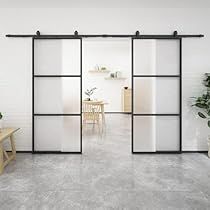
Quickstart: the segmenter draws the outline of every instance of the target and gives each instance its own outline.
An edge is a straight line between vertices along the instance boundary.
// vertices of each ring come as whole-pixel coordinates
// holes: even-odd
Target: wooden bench
[[[4,168],[10,161],[15,159],[16,157],[16,153],[15,144],[14,140],[13,135],[19,128],[4,128],[0,130],[0,174],[3,173]],[[10,140],[11,148],[12,152],[7,152],[5,149],[4,151],[3,144],[4,140],[8,139],[6,138],[10,138]]]

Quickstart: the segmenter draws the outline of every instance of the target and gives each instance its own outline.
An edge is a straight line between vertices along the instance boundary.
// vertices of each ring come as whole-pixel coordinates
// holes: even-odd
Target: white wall
[[[207,24],[210,17],[210,9],[143,9],[98,9],[0,9],[0,94],[1,98],[0,103],[0,110],[5,114],[5,126],[18,126],[22,128],[17,135],[17,149],[22,150],[31,150],[31,39],[19,39],[5,38],[5,34],[10,33],[30,33],[34,34],[37,29],[44,33],[54,34],[71,33],[75,30],[85,34],[92,33],[132,34],[137,30],[145,34],[170,34],[174,29],[181,33],[204,33],[206,37],[201,39],[197,38],[183,40],[183,150],[207,150],[206,138],[209,132],[204,121],[197,119],[190,106],[190,96],[199,95],[201,92],[201,77],[203,73],[209,71],[210,64],[209,60],[210,56],[210,29]]]
[[[86,39],[83,43],[83,98],[88,98],[84,93],[85,90],[95,87],[97,88],[92,97],[99,100],[103,100],[108,103],[105,107],[105,112],[122,112],[122,89],[126,86],[131,88],[131,43],[130,39],[99,39],[95,40],[91,39]],[[109,77],[111,73],[117,72],[115,71],[120,71],[122,75],[126,80],[106,80],[105,77]],[[97,64],[100,68],[104,66],[111,72],[109,73],[92,73],[88,70],[93,70]]]

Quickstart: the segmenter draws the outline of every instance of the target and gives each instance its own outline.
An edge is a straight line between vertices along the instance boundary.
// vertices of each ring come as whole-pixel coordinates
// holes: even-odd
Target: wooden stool
[[[16,158],[16,154],[15,143],[13,137],[13,133],[20,129],[18,128],[2,128],[0,132],[0,174],[3,173],[4,167],[12,160]],[[8,138],[10,138],[10,141],[12,152],[10,152],[10,153],[4,150],[3,145],[3,141],[7,139]]]

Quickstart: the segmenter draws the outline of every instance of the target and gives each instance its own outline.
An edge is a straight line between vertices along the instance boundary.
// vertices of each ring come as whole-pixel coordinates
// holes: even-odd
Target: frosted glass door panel
[[[179,114],[179,87],[179,78],[157,78],[156,81],[156,113],[171,114]]]
[[[134,113],[137,114],[178,114],[179,112],[179,78],[143,78],[138,77],[134,78]]]
[[[72,40],[66,39],[56,40],[50,39],[52,40],[46,40],[36,39],[34,45],[34,69],[35,75],[79,75],[80,73],[80,40],[70,39]]]
[[[155,117],[141,116],[134,116],[134,120],[133,135],[133,144],[134,152],[155,152],[156,150],[155,133],[156,135],[156,126]]]
[[[156,59],[155,55],[156,45],[156,41],[154,40],[134,40],[134,46],[133,44],[134,50],[134,75],[154,75],[156,74],[155,69],[155,65]]]
[[[36,116],[34,121],[35,125],[34,135],[35,139],[35,150],[38,151],[53,151],[74,152],[79,152],[80,150],[80,116]]]
[[[145,113],[155,113],[156,107],[156,102],[155,98],[156,90],[156,79],[154,78],[134,78],[134,83],[133,88],[134,86],[134,93],[133,91],[134,96],[133,101],[134,99],[134,113],[138,114]]]
[[[145,152],[166,151],[179,151],[179,117],[175,116],[134,116],[134,137],[133,141],[134,147],[134,152]]]
[[[179,40],[157,40],[156,43],[156,74],[159,75],[179,75],[180,64],[179,57]]]
[[[180,145],[179,141],[180,137],[179,124],[179,117],[177,116],[160,116],[156,117],[156,150],[159,151],[179,151],[179,147]]]
[[[178,75],[179,73],[180,66],[179,55],[179,40],[146,40],[136,39],[138,40],[134,40],[134,75]]]
[[[70,78],[66,77],[60,78],[48,78],[42,77],[44,78],[37,77],[39,78],[35,78],[34,95],[34,109],[35,113],[42,114],[48,114],[46,113],[53,114],[79,114],[80,112],[80,78]]]

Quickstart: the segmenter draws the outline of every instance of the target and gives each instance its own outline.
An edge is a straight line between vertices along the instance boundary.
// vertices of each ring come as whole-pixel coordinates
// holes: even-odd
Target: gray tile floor
[[[91,125],[85,128],[84,135],[84,155],[43,155],[17,154],[17,161],[9,165],[2,176],[0,176],[0,210],[23,209],[96,209],[200,209],[210,209],[210,161],[205,154],[159,155],[130,155],[130,117],[126,115],[115,115],[106,117],[107,122],[106,131],[101,135],[96,134]]]

